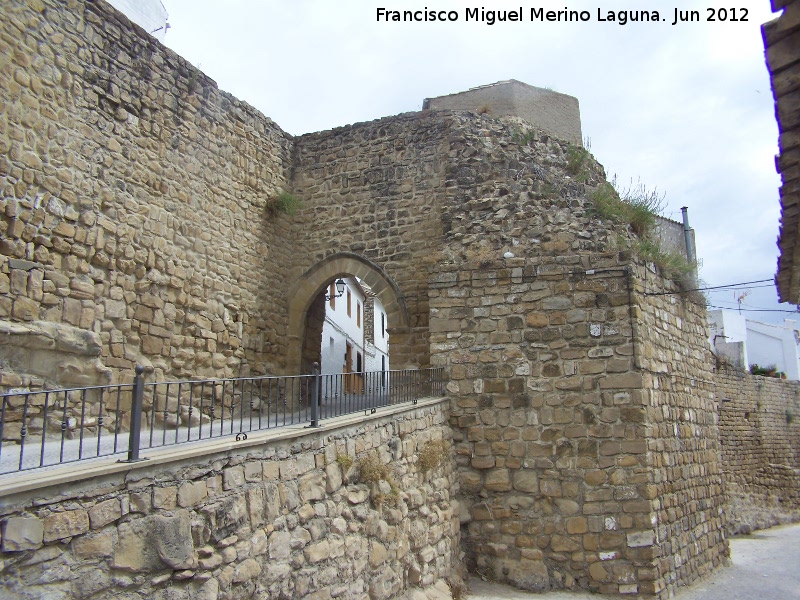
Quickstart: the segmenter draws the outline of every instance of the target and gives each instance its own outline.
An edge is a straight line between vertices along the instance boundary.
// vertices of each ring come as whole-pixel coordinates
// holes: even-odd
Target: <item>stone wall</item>
[[[134,363],[152,364],[157,378],[205,375],[235,375],[243,371],[274,372],[284,367],[286,315],[282,295],[293,250],[283,232],[287,216],[269,217],[265,208],[268,200],[287,184],[292,139],[250,106],[219,90],[213,81],[101,1],[52,2],[4,2],[0,22],[0,220],[0,323],[21,323],[34,334],[15,332],[0,345],[0,387],[21,388],[132,379]],[[63,332],[54,337],[90,335],[87,346],[64,361],[54,338],[46,333],[54,326]],[[57,368],[37,373],[25,361],[33,348]]]
[[[144,596],[156,599],[328,598],[336,597],[382,599],[413,597],[414,589],[428,587],[459,574],[457,484],[453,468],[446,401],[398,410],[392,415],[303,433],[293,439],[253,441],[226,451],[196,453],[193,458],[139,463],[91,479],[47,487],[45,478],[34,490],[0,497],[3,598],[127,598]],[[361,459],[374,456],[394,473],[373,484],[361,483],[367,477],[358,471]],[[423,472],[419,460],[433,441],[445,441],[441,463]]]
[[[723,495],[713,390],[708,381],[708,351],[703,346],[704,312],[701,306],[666,295],[661,302],[641,302],[643,289],[653,289],[654,277],[637,278],[646,268],[630,264],[628,256],[594,254],[558,262],[514,260],[433,276],[431,306],[443,319],[432,321],[432,346],[442,351],[434,357],[450,369],[457,458],[461,473],[463,502],[469,511],[463,538],[470,568],[529,590],[579,587],[606,593],[643,593],[667,596],[720,565],[728,554],[724,533]],[[664,306],[675,302],[685,305],[680,311]]]
[[[681,297],[680,287],[638,263],[618,240],[619,229],[593,215],[590,189],[604,180],[602,169],[590,159],[577,178],[567,144],[521,127],[519,122],[460,115],[459,127],[453,127],[447,173],[448,193],[442,219],[445,243],[442,262],[430,271],[431,359],[449,370],[452,417],[465,511],[464,544],[470,566],[488,576],[534,590],[577,587],[607,593],[642,593],[666,596],[719,565],[728,551],[723,535],[713,396],[708,388],[684,384],[684,378],[710,373],[703,306]],[[674,445],[672,430],[684,417],[696,425],[682,432],[687,441]]]
[[[413,113],[302,136],[296,140],[295,165],[291,185],[304,204],[295,221],[304,253],[296,256],[293,274],[300,280],[309,268],[340,252],[354,253],[367,260],[399,289],[408,315],[408,324],[398,323],[391,311],[398,299],[380,297],[389,315],[388,329],[392,340],[392,363],[394,368],[424,367],[429,364],[428,334],[427,265],[436,260],[441,237],[440,208],[445,191],[443,168],[451,122],[445,116]],[[366,283],[380,296],[385,286],[369,278]]]
[[[708,342],[706,308],[686,294],[680,293],[677,285],[658,276],[649,267],[637,267],[634,289],[637,302],[634,311],[637,331],[636,364],[641,369],[643,380],[644,429],[640,438],[648,452],[648,483],[639,489],[650,504],[655,536],[640,549],[641,558],[652,560],[656,591],[676,592],[678,588],[709,573],[727,558],[728,546],[724,534],[725,521],[717,407],[712,376],[712,359]]]
[[[726,505],[729,533],[744,533],[778,524],[800,520],[800,383],[752,375],[738,371],[724,369],[714,375],[719,412],[719,427],[721,446],[721,465],[726,488]]]
[[[469,272],[433,276],[439,287],[430,304],[443,319],[432,322],[433,346],[442,350],[435,358],[447,363],[450,371],[457,458],[461,473],[463,501],[469,511],[464,541],[470,568],[526,589],[579,588],[615,593],[626,589],[618,583],[635,584],[636,578],[624,553],[627,531],[639,530],[646,518],[633,520],[636,512],[648,513],[648,507],[633,506],[639,492],[624,485],[644,466],[645,443],[640,438],[640,409],[630,408],[632,387],[638,394],[642,377],[632,372],[630,332],[625,272],[617,266],[617,255],[593,257],[593,268],[606,263],[608,270],[588,276],[579,256],[559,264],[511,259],[504,265],[487,265]],[[631,461],[616,464],[621,453]],[[512,288],[497,286],[508,278]]]

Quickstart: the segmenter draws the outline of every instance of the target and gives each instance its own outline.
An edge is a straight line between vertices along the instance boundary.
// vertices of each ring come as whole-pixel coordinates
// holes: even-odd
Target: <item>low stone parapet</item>
[[[110,597],[133,592],[156,598],[344,597],[353,598],[400,598],[428,588],[457,573],[459,523],[446,400],[429,398],[414,406],[394,407],[377,416],[352,415],[327,422],[323,428],[262,433],[240,442],[227,440],[163,450],[138,463],[94,462],[69,471],[63,468],[7,478],[0,487],[1,543],[5,598],[86,598],[103,591]],[[431,460],[429,448],[440,450]]]

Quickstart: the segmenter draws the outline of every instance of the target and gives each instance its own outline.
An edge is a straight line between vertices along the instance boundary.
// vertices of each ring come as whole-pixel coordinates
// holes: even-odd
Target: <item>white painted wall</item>
[[[375,336],[375,340],[363,340],[367,350],[367,371],[379,371],[383,368],[388,371],[389,369],[389,324],[386,315],[386,310],[381,302],[378,298],[374,298],[375,306],[373,317],[373,329]]]
[[[716,356],[724,359],[734,367],[747,370],[750,365],[747,348],[747,332],[746,317],[735,312],[725,310],[712,310],[708,312],[709,334],[709,340],[712,350]]]
[[[107,0],[111,5],[124,14],[132,21],[162,42],[164,41],[167,28],[168,13],[160,0]]]
[[[797,348],[800,338],[800,325],[797,321],[786,319],[783,325],[759,322],[749,319],[731,310],[714,310],[708,312],[710,343],[716,355],[727,359],[734,365],[747,370],[751,364],[757,364],[762,367],[775,366],[776,370],[786,372],[787,379],[800,380],[800,353]]]
[[[786,373],[787,379],[800,380],[800,360],[798,360],[798,348],[795,330],[785,325],[779,325],[747,320],[748,334],[747,342],[748,350],[748,358],[751,364],[755,363],[761,366],[775,366],[777,370]]]
[[[390,370],[389,359],[389,345],[388,322],[385,309],[379,299],[375,296],[374,301],[374,340],[365,340],[365,349],[367,356],[367,371],[373,371]]]
[[[351,278],[344,278],[346,285],[344,295],[335,299],[333,308],[330,301],[326,302],[326,317],[323,325],[321,347],[321,374],[338,374],[343,372],[347,342],[349,341],[353,347],[352,371],[357,371],[357,352],[362,354],[362,371],[364,358],[363,308],[365,296],[363,291],[355,280]],[[350,315],[347,314],[347,305],[348,291],[350,295]],[[359,326],[359,311],[361,322]]]

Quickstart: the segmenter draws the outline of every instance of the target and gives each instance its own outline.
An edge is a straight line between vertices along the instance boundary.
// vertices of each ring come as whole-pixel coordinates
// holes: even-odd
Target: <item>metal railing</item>
[[[141,461],[141,450],[228,436],[245,440],[250,432],[306,423],[311,427],[318,427],[321,420],[357,412],[374,413],[380,408],[445,394],[443,368],[320,375],[316,366],[312,375],[191,380],[168,382],[145,382],[143,368],[137,367],[134,383],[41,391],[16,391],[0,394],[0,475],[99,457],[126,453],[128,462]]]

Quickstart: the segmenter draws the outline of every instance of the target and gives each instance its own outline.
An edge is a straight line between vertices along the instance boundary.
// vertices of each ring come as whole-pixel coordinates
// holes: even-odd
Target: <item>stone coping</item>
[[[406,403],[380,409],[375,414],[365,415],[360,412],[327,419],[318,428],[311,428],[303,424],[298,424],[249,433],[246,440],[236,441],[232,435],[203,442],[199,441],[141,450],[142,460],[133,463],[121,462],[118,455],[89,459],[56,466],[39,468],[0,476],[0,498],[67,483],[74,483],[108,475],[131,472],[139,469],[222,453],[239,453],[246,449],[272,442],[295,440],[322,433],[328,434],[340,429],[432,406],[449,401],[447,397],[432,397],[418,400],[416,404]]]

